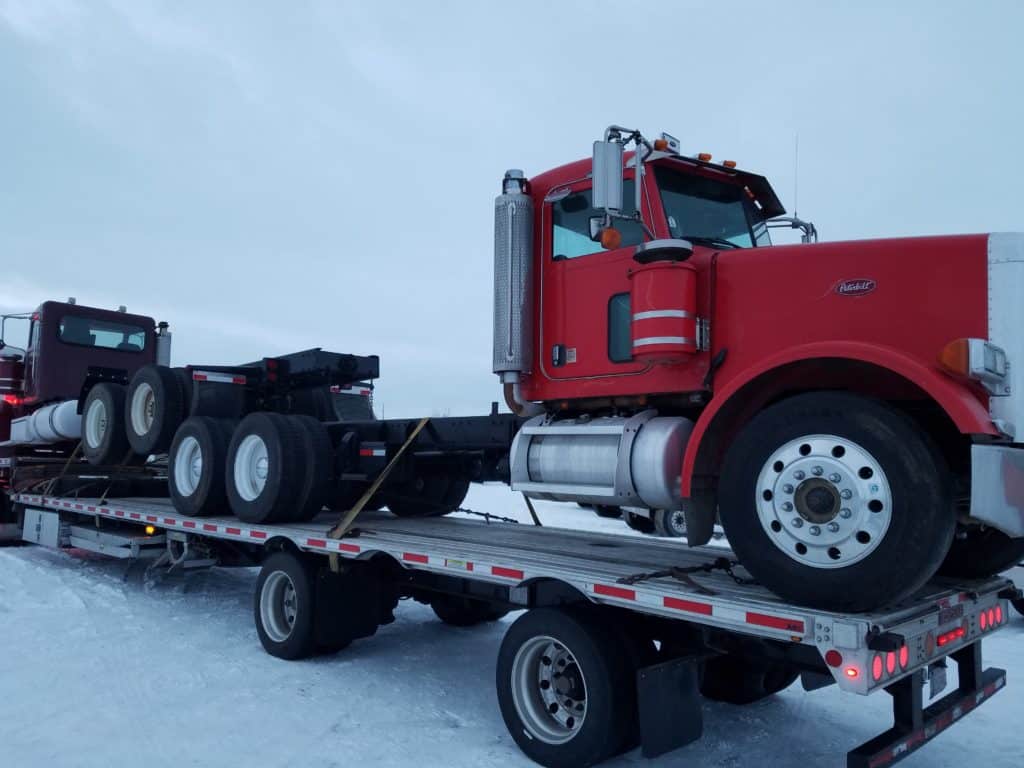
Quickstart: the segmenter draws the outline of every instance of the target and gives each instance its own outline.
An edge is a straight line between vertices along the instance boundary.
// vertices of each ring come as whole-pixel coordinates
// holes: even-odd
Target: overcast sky
[[[382,355],[377,401],[385,416],[484,412],[500,392],[490,371],[492,207],[505,168],[521,167],[530,175],[588,154],[591,143],[612,122],[679,136],[686,154],[705,150],[767,175],[792,211],[794,136],[799,133],[799,211],[827,240],[1024,229],[1024,54],[1020,40],[1024,2],[783,3],[349,2],[302,3],[0,0],[0,310],[30,309],[44,299],[74,295],[81,302],[128,309],[171,322],[175,363],[233,362],[310,347]]]

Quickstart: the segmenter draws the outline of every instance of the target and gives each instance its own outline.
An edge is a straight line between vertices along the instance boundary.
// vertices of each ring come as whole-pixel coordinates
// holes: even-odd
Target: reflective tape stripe
[[[652,345],[695,345],[695,340],[691,338],[676,336],[656,336],[654,337],[646,337],[633,340],[632,344],[633,348]]]
[[[341,394],[365,396],[369,397],[372,393],[371,389],[363,387],[343,387],[336,385],[330,386],[330,392],[333,394]]]
[[[684,319],[693,317],[692,313],[684,310],[674,310],[654,310],[638,312],[632,315],[632,319],[635,321],[660,318],[675,318]]]
[[[192,377],[194,381],[219,383],[236,384],[244,385],[248,382],[245,376],[205,371],[194,371]]]

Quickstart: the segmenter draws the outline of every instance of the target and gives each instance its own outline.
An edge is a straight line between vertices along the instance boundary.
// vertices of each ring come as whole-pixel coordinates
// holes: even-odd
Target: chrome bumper
[[[1000,530],[1012,537],[1024,537],[1024,449],[1006,446],[972,445],[972,474],[970,508],[970,516],[980,522]]]

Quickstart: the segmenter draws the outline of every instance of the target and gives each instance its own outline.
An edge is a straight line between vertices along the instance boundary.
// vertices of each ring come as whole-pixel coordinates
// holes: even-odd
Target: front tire
[[[904,415],[882,403],[859,396],[827,392],[795,396],[763,410],[742,430],[727,452],[719,483],[719,512],[726,536],[741,562],[757,580],[787,600],[827,610],[864,611],[902,599],[917,590],[934,575],[950,547],[956,522],[949,479],[943,460],[926,435]]]
[[[659,536],[671,538],[686,538],[687,532],[684,513],[680,510],[656,510],[653,514],[653,520],[655,531]]]

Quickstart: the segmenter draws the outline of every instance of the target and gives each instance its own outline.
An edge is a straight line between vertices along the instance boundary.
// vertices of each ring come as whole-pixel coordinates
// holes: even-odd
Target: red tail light
[[[996,623],[1001,624],[1003,620],[1003,614],[1001,605],[997,605],[995,609],[995,613]]]
[[[979,620],[980,628],[983,631],[987,630],[988,626],[988,620],[986,611],[981,611]]]
[[[22,403],[22,399],[20,396],[13,394],[4,394],[3,397],[3,401],[13,406],[17,406]]]
[[[897,657],[895,652],[889,652],[886,656],[886,670],[889,675],[891,675],[895,672],[896,666]]]
[[[881,654],[876,654],[872,661],[872,675],[874,680],[877,681],[881,680],[883,673],[883,660]]]
[[[899,662],[901,669],[905,670],[908,666],[909,662],[909,647],[905,645],[900,648],[899,653]]]

